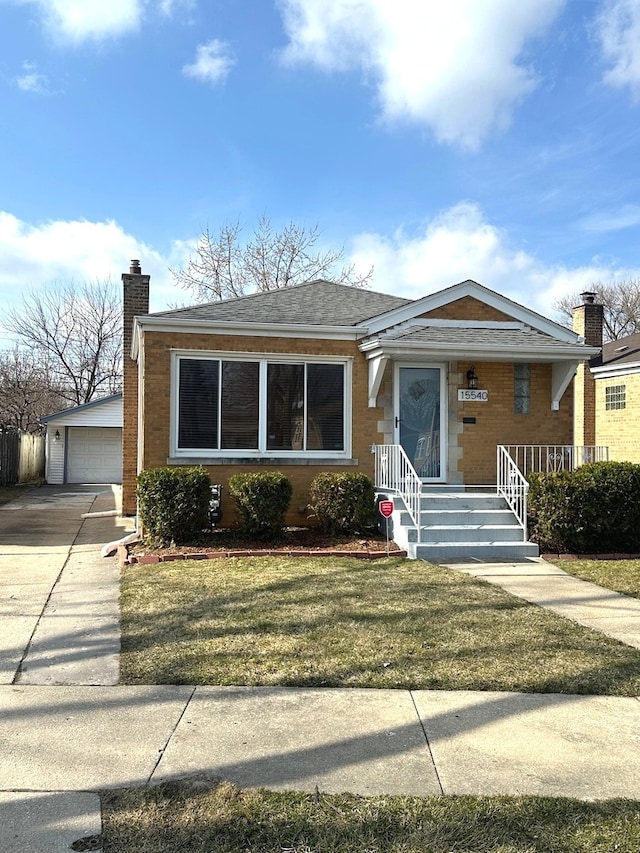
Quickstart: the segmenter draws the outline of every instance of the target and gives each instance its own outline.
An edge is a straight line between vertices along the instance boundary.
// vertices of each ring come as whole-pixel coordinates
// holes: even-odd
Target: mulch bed
[[[211,559],[229,557],[266,556],[277,555],[281,556],[354,557],[360,559],[377,559],[388,556],[406,557],[406,551],[399,549],[397,544],[374,532],[359,536],[330,536],[315,528],[287,528],[282,538],[275,542],[257,543],[230,529],[221,528],[206,534],[190,545],[172,545],[153,548],[142,542],[119,547],[120,564],[150,564],[187,559]]]

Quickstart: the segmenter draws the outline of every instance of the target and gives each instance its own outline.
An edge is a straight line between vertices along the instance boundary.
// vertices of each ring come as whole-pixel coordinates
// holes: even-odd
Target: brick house
[[[363,471],[386,493],[410,482],[450,491],[485,486],[496,489],[498,445],[573,445],[572,381],[580,363],[598,353],[573,332],[471,280],[415,300],[319,280],[281,290],[149,315],[148,310],[149,278],[135,261],[123,277],[125,331],[123,449],[123,502],[125,512],[135,514],[135,477],[139,470],[156,466],[205,464],[213,482],[225,484],[234,472],[278,469],[291,480],[294,492],[287,523],[308,524],[307,497],[310,481],[319,471]],[[420,508],[405,495],[404,503],[418,529]],[[233,518],[233,504],[225,494],[224,519]]]
[[[577,387],[583,390],[583,396],[576,400],[576,439],[585,443],[608,446],[610,460],[640,463],[640,435],[638,429],[638,421],[640,417],[640,332],[603,344],[603,306],[596,303],[594,293],[585,292],[582,296],[585,303],[574,310],[574,328],[590,344],[602,350],[588,362],[580,366],[579,373],[582,381]]]

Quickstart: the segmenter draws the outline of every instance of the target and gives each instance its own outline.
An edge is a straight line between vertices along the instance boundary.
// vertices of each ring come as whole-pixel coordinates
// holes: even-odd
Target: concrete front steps
[[[414,525],[401,499],[390,495],[394,501],[393,526],[393,538],[400,547],[406,550],[410,558],[437,561],[472,559],[487,561],[511,560],[539,556],[539,549],[535,543],[524,541],[523,532],[505,500],[494,492],[436,490],[425,488],[422,495],[419,527]]]

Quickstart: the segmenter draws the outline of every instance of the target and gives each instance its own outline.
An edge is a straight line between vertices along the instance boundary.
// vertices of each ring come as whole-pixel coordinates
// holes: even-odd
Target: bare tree
[[[64,408],[66,404],[63,398],[53,385],[46,366],[39,362],[32,352],[15,347],[12,351],[0,352],[0,428],[13,429],[36,433],[41,431],[40,417]]]
[[[603,335],[605,341],[615,340],[633,333],[640,331],[640,280],[636,279],[619,282],[612,282],[608,284],[597,282],[590,286],[590,291],[596,294],[596,301],[604,306],[603,319]],[[571,326],[572,322],[572,308],[582,303],[580,295],[576,293],[557,300],[554,307],[559,314],[563,324]]]
[[[358,287],[367,287],[373,274],[373,268],[363,277],[358,274],[353,264],[340,267],[344,260],[344,249],[313,252],[321,234],[317,225],[309,229],[291,222],[279,231],[274,229],[269,218],[263,216],[258,222],[251,238],[247,242],[242,241],[242,227],[238,222],[224,225],[213,235],[208,228],[200,235],[196,248],[185,269],[171,271],[175,279],[183,288],[192,292],[197,298],[209,301],[241,296],[250,292],[275,290],[318,278],[324,278]]]
[[[69,405],[80,405],[99,397],[117,392],[121,387],[122,363],[122,314],[119,290],[111,281],[90,284],[57,283],[39,292],[34,291],[25,297],[20,307],[9,311],[5,324],[19,342],[30,349],[41,365],[45,366],[52,385]]]

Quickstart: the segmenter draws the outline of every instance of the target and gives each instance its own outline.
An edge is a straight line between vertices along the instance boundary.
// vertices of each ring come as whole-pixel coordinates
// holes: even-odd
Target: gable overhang
[[[373,335],[437,309],[465,297],[470,296],[502,313],[543,333],[569,344],[582,342],[582,338],[571,330],[487,288],[472,280],[467,280],[369,319],[360,325],[364,334]]]
[[[145,332],[153,332],[231,336],[294,338],[303,339],[355,341],[362,336],[362,330],[354,326],[338,326],[307,324],[261,323],[164,318],[148,315],[135,317],[132,343],[131,358],[136,360],[140,349],[140,337]]]
[[[394,359],[408,358],[418,361],[469,360],[545,363],[570,360],[578,363],[587,360],[598,353],[599,349],[580,345],[559,346],[555,345],[528,347],[524,346],[508,347],[502,346],[498,349],[493,343],[472,343],[461,345],[456,343],[395,341],[375,338],[363,342],[358,346],[368,360],[381,356]]]
[[[560,401],[576,372],[579,364],[598,354],[599,348],[576,345],[571,346],[501,347],[497,350],[494,344],[478,344],[468,345],[419,342],[404,342],[374,338],[363,342],[358,346],[368,362],[368,407],[375,407],[385,368],[389,361],[400,360],[418,364],[431,362],[454,361],[543,363],[552,365],[551,410],[559,410]]]

